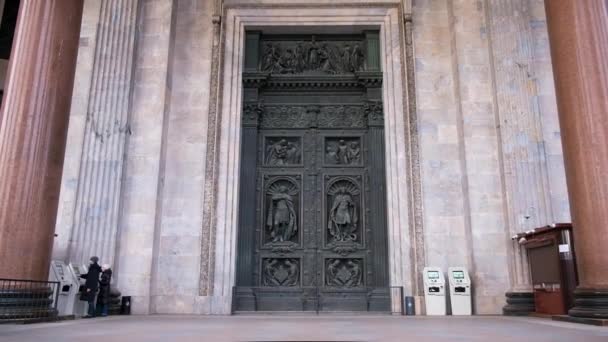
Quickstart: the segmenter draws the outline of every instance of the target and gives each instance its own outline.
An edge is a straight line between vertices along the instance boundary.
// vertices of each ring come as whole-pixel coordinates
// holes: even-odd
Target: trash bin
[[[415,301],[413,296],[406,296],[405,299],[405,315],[412,316],[410,315],[415,315]]]
[[[122,298],[120,312],[121,315],[130,315],[131,311],[131,296],[123,296]]]

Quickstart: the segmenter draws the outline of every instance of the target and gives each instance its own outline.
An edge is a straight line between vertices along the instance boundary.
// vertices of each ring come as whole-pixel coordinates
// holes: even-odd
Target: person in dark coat
[[[84,317],[88,318],[95,317],[96,313],[95,300],[96,296],[99,286],[99,277],[101,272],[101,268],[98,263],[99,258],[95,256],[90,258],[90,263],[87,274],[80,276],[86,280],[84,290],[81,295],[80,299],[88,302],[88,315]]]
[[[112,270],[108,264],[102,265],[102,270],[101,277],[99,283],[99,293],[97,299],[97,304],[101,306],[101,316],[106,317],[108,314],[108,308],[111,300],[110,293],[110,286],[112,275]]]

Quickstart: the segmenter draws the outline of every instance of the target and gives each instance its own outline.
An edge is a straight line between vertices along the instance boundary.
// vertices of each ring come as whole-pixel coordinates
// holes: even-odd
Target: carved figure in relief
[[[341,54],[343,67],[345,71],[349,71],[351,72],[355,70],[353,70],[352,61],[352,52],[350,46],[346,44],[343,49]]]
[[[345,284],[346,287],[351,287],[360,285],[362,281],[362,275],[361,270],[359,264],[354,262],[350,259],[347,263],[347,266],[350,270],[350,276],[348,280]]]
[[[268,193],[270,196],[269,207],[267,215],[266,225],[272,242],[283,242],[290,241],[297,231],[297,216],[293,201],[293,196],[297,195],[297,189],[293,185],[291,189],[284,185],[279,185],[275,184],[269,188]]]
[[[312,40],[312,41],[308,50],[308,57],[309,55],[308,63],[309,69],[314,70],[318,69],[319,67],[319,47],[317,42],[316,41],[314,36],[313,35]]]
[[[326,43],[323,43],[323,44],[319,50],[318,56],[320,63],[320,69],[325,72],[329,73],[333,73],[332,74],[337,72],[335,66],[332,62],[332,53],[330,49],[328,47]]]
[[[297,262],[293,259],[288,259],[284,262],[287,267],[288,273],[288,281],[285,286],[293,286],[297,285],[298,281],[299,273],[299,268]]]
[[[302,42],[298,42],[295,49],[295,59],[296,63],[295,68],[297,73],[303,72],[306,67],[306,59],[304,47]]]
[[[351,194],[347,191],[345,187],[341,187],[335,194],[329,215],[328,229],[334,240],[339,242],[348,241],[353,241],[357,239],[355,232],[357,230],[358,218],[357,208]]]
[[[293,73],[295,70],[295,61],[294,54],[292,49],[289,48],[285,50],[285,51],[281,56],[278,62],[277,62],[275,70],[276,70],[280,73]]]
[[[346,43],[331,41],[317,42],[313,35],[310,42],[266,42],[261,57],[261,70],[265,72],[287,74],[320,71],[331,74],[342,73],[351,73],[360,70],[363,65],[363,53],[358,42]]]
[[[281,139],[268,147],[267,155],[266,160],[266,164],[273,166],[281,166],[287,164],[287,149],[288,145],[287,140]]]
[[[336,276],[338,271],[338,267],[340,263],[340,259],[330,259],[329,262],[327,269],[326,284],[327,285],[332,286],[340,285],[340,284],[336,282]]]
[[[343,164],[347,165],[350,164],[349,153],[349,148],[345,141],[344,140],[340,140],[337,147],[337,159],[339,164]]]
[[[363,65],[364,57],[364,55],[358,43],[356,43],[353,49],[350,64],[351,62],[351,71],[355,72],[361,70]]]
[[[296,165],[301,162],[301,157],[300,148],[298,144],[293,142],[289,142],[285,139],[281,139],[277,141],[268,145],[266,155],[266,164],[272,166]]]
[[[332,141],[328,142],[326,149],[326,163],[345,165],[357,165],[360,163],[361,153],[360,142],[356,139],[347,140],[341,139],[337,141]]]
[[[349,144],[348,155],[348,159],[350,164],[358,164],[360,159],[360,150],[359,143],[356,141],[351,141]]]
[[[292,165],[301,163],[300,162],[300,151],[298,147],[295,143],[291,142],[287,142],[286,157],[286,163]]]
[[[264,54],[262,60],[263,61],[262,66],[262,70],[265,71],[274,72],[274,69],[278,60],[279,60],[280,56],[276,46],[270,43],[267,43],[266,46]]]
[[[275,259],[269,259],[265,261],[263,268],[264,268],[264,272],[263,283],[266,286],[280,286],[279,282],[275,279],[274,275],[275,267],[277,260]]]
[[[326,150],[327,158],[330,162],[337,162],[338,160],[337,154],[335,149],[331,146],[327,146]]]

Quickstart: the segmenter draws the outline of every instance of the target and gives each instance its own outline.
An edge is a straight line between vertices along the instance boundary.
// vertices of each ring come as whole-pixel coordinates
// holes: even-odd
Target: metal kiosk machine
[[[74,283],[77,284],[77,295],[76,299],[73,304],[73,314],[78,317],[81,317],[87,315],[88,309],[88,302],[80,300],[80,295],[81,293],[80,288],[84,281],[80,276],[88,272],[87,267],[83,265],[82,266],[75,264],[69,263],[68,267],[74,279]]]
[[[446,315],[445,281],[444,275],[441,269],[437,267],[425,267],[423,271],[425,297],[426,315]]]
[[[471,281],[468,273],[466,269],[462,267],[450,267],[448,270],[448,275],[450,290],[450,296],[452,315],[472,315],[471,288]]]
[[[70,270],[63,261],[53,260],[50,265],[49,280],[58,282],[60,283],[57,307],[58,313],[60,316],[71,315],[73,314],[74,301],[77,300],[78,290],[78,282],[74,283],[74,278]]]

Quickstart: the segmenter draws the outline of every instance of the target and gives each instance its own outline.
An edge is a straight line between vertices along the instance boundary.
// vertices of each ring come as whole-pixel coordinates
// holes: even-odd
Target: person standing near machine
[[[110,286],[112,275],[112,270],[108,264],[102,264],[102,270],[101,277],[99,283],[99,293],[97,299],[97,304],[101,306],[100,314],[103,318],[108,315],[108,307],[110,303],[111,298],[110,297]]]
[[[99,258],[95,256],[90,258],[90,263],[87,274],[81,276],[81,278],[87,279],[84,286],[85,288],[81,295],[80,300],[87,301],[88,303],[88,315],[84,318],[90,318],[95,317],[96,313],[95,300],[96,295],[99,288],[99,277],[101,272],[101,268],[98,263]]]

